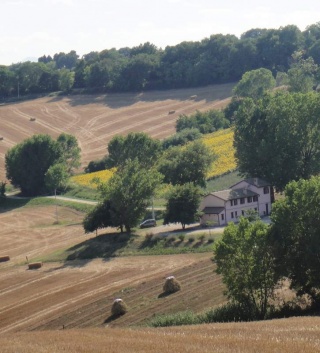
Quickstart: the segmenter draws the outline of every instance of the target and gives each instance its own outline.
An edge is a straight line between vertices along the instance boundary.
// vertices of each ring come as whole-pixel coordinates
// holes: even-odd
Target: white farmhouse
[[[229,189],[211,193],[205,196],[200,205],[200,209],[203,213],[200,222],[201,225],[211,224],[220,225],[224,225],[231,221],[236,222],[239,217],[246,214],[244,213],[249,209],[257,211],[260,216],[269,215],[271,210],[271,204],[273,200],[273,190],[271,184],[259,178],[251,178],[249,179],[245,179],[233,185]]]

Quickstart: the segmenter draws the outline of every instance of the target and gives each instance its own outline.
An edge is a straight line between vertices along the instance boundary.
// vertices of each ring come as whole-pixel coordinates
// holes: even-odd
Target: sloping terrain
[[[108,141],[116,134],[126,134],[133,131],[143,131],[155,138],[161,139],[175,133],[175,123],[180,114],[191,114],[197,110],[204,111],[214,108],[223,108],[229,100],[233,84],[223,84],[198,88],[138,93],[98,95],[73,95],[61,97],[45,97],[34,100],[0,106],[0,138],[4,138],[0,142],[0,181],[5,179],[4,157],[7,150],[23,140],[35,134],[44,133],[48,134],[55,138],[62,132],[68,133],[76,136],[82,151],[82,166],[87,165],[89,161],[100,158],[106,154]],[[191,96],[197,97],[190,99]]]
[[[28,270],[26,259],[50,253],[63,248],[71,247],[85,240],[89,236],[84,236],[80,220],[81,214],[64,209],[59,209],[60,220],[63,225],[55,225],[55,207],[26,207],[0,214],[0,241],[1,245],[0,256],[9,255],[10,261],[0,263],[0,335],[10,332],[51,329],[92,327],[137,325],[144,322],[155,313],[164,313],[185,310],[189,308],[199,312],[209,307],[217,305],[225,301],[221,280],[214,272],[214,266],[210,258],[212,253],[157,256],[138,256],[80,261],[68,261],[64,263],[46,263],[39,270]],[[130,308],[128,314],[114,321],[110,320],[112,301],[118,297],[122,297]],[[161,295],[165,278],[170,275],[175,275],[181,283],[182,291],[169,296]]]
[[[163,328],[159,329],[126,329],[114,328],[34,332],[7,334],[0,336],[1,353],[14,353],[18,352],[29,353],[43,353],[47,352],[54,353],[66,352],[71,353],[101,353],[105,352],[140,353],[197,353],[201,352],[206,353],[212,352],[219,353],[273,353],[277,352],[286,353],[297,353],[320,352],[320,317],[308,317],[304,318],[293,318],[260,322],[242,323],[213,324],[193,326]]]

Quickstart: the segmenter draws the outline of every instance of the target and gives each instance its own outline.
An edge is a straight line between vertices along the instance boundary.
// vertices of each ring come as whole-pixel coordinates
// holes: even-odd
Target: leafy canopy
[[[254,99],[260,98],[268,91],[274,88],[276,84],[276,82],[270,70],[263,68],[245,72],[238,84],[234,87],[233,91],[234,95],[242,97],[250,97]]]
[[[243,175],[260,177],[267,180],[279,190],[283,190],[285,186],[289,181],[301,178],[307,178],[320,172],[320,95],[315,93],[304,94],[300,93],[291,94],[286,92],[277,92],[279,93],[266,95],[262,100],[254,101],[249,98],[243,100],[237,112],[235,123],[234,145],[236,150],[235,155],[239,170]]]
[[[319,302],[320,298],[319,294],[320,284],[319,270],[320,268],[320,239],[319,235],[320,223],[320,176],[313,177],[309,180],[301,180],[292,182],[287,185],[285,189],[285,198],[276,202],[273,207],[271,218],[273,223],[272,229],[273,241],[278,262],[280,274],[287,277],[291,280],[291,286],[300,294],[309,293],[313,299]]]
[[[106,184],[100,184],[99,188],[103,199],[103,206],[97,207],[95,213],[91,214],[91,221],[97,228],[106,224],[110,226],[119,227],[122,231],[124,227],[128,233],[132,228],[138,224],[146,210],[149,200],[154,193],[155,189],[161,181],[162,177],[155,169],[146,169],[141,166],[136,158],[135,160],[127,160],[121,169],[118,169],[117,171]],[[108,210],[105,215],[105,219],[102,218],[101,207]],[[88,229],[92,229],[91,225]]]
[[[222,279],[227,288],[227,294],[230,299],[242,305],[252,313],[254,319],[264,319],[270,307],[270,301],[273,297],[275,285],[277,284],[279,277],[275,269],[275,260],[272,251],[268,241],[268,226],[260,221],[251,223],[248,219],[241,217],[239,224],[229,223],[225,229],[222,238],[215,244],[214,260],[217,265],[217,273],[222,275]]]
[[[34,136],[11,148],[7,153],[5,157],[6,173],[7,177],[15,187],[19,187],[22,193],[29,196],[39,195],[46,190],[45,183],[45,175],[49,167],[61,160],[62,154],[59,144],[48,135],[34,135]]]
[[[141,132],[133,132],[124,137],[124,136],[117,135],[112,138],[108,145],[108,150],[107,165],[109,168],[114,167],[120,167],[124,165],[128,159],[134,160],[135,158],[139,162],[142,167],[149,168],[155,164],[160,154],[161,150],[161,145],[160,141],[153,139],[146,134]]]
[[[200,189],[191,183],[187,183],[182,185],[177,185],[172,188],[168,196],[167,195],[166,209],[164,217],[164,224],[173,223],[177,222],[182,224],[182,228],[185,229],[185,225],[193,223],[197,221],[197,214],[201,196]]]
[[[194,185],[205,186],[206,184],[206,176],[212,163],[216,157],[201,141],[195,141],[182,148],[178,147],[173,147],[167,150],[159,163],[159,170],[164,176],[164,182],[173,184],[173,185],[189,183],[193,183]]]
[[[38,134],[27,139],[7,151],[5,158],[6,174],[8,178],[14,186],[20,188],[22,193],[29,196],[33,196],[38,195],[47,191],[47,186],[45,180],[46,173],[50,167],[56,164],[63,164],[68,172],[79,165],[80,154],[80,150],[78,146],[77,141],[73,135],[62,134],[58,137],[57,141],[52,139],[49,135]]]

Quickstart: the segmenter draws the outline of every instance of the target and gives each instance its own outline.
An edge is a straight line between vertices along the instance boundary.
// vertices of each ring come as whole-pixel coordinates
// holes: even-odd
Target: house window
[[[257,211],[257,208],[254,208],[255,211]]]
[[[224,214],[221,214],[221,220],[224,221]]]
[[[247,198],[247,202],[250,203],[252,202],[252,197],[251,196]]]
[[[230,201],[231,206],[233,206],[233,200]]]
[[[263,190],[264,194],[269,194],[269,187],[264,187]]]
[[[258,197],[259,196],[255,195],[253,197],[253,202],[258,202]]]
[[[241,198],[240,200],[240,204],[245,204],[245,198]]]
[[[240,211],[242,212],[242,216],[246,215],[245,214],[244,210]]]
[[[238,216],[237,211],[235,211],[235,216],[237,219]]]
[[[234,218],[234,212],[231,212],[231,218]]]
[[[236,198],[234,201],[233,199],[233,204],[236,205],[237,205],[238,201]]]

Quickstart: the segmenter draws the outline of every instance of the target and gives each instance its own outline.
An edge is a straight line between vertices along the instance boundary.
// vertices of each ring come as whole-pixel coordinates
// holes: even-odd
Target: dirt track
[[[204,111],[213,108],[220,108],[225,106],[229,100],[233,84],[225,84],[200,88],[179,90],[157,91],[135,94],[85,95],[78,95],[63,97],[46,97],[30,101],[0,106],[0,137],[4,137],[0,142],[0,181],[5,179],[4,158],[6,151],[18,143],[34,134],[45,133],[55,138],[63,132],[75,135],[82,150],[82,166],[87,165],[89,161],[100,158],[105,155],[108,141],[116,134],[126,134],[132,131],[143,131],[155,138],[161,139],[175,133],[175,123],[180,114],[191,114],[197,110]],[[193,95],[198,95],[194,100],[189,98]],[[176,111],[170,115],[169,111]],[[35,117],[35,121],[30,120]]]

